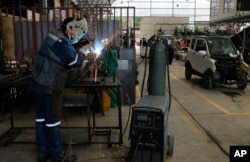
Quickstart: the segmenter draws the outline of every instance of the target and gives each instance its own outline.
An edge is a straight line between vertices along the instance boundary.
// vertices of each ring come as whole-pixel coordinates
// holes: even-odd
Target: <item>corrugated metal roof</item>
[[[72,4],[79,5],[77,6],[84,7],[111,7],[112,3],[116,0],[62,0],[61,2],[65,3],[67,5],[65,6],[70,6]],[[36,4],[41,4],[41,5],[45,3],[44,0],[20,0],[18,1],[14,0],[10,0],[6,1],[0,0],[0,6],[13,6],[11,7],[23,5],[24,6],[34,6]],[[54,2],[54,0],[48,0],[47,3],[53,6]]]
[[[111,7],[112,3],[116,0],[79,0],[77,1],[79,6],[84,7],[82,6],[87,7]]]

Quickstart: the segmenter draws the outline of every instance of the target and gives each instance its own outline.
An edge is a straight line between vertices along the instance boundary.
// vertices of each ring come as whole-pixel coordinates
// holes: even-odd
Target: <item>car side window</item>
[[[192,39],[191,48],[192,49],[194,49],[195,45],[196,39]]]
[[[143,47],[146,47],[147,46],[147,42],[146,38],[142,38],[140,43],[141,43],[142,48]]]
[[[202,51],[206,51],[206,44],[204,40],[197,40],[195,51],[197,52]]]

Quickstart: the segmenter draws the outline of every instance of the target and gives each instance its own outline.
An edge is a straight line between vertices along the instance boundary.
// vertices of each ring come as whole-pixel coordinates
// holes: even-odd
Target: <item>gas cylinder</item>
[[[166,58],[165,47],[161,40],[159,39],[160,40],[156,40],[155,43],[151,46],[150,50],[149,61],[149,67],[148,86],[148,91],[149,95],[154,95],[165,96],[166,80],[166,64],[167,66]]]

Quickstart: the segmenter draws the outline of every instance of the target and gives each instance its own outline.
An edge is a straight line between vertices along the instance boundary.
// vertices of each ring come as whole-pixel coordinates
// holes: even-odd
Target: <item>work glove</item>
[[[93,49],[92,44],[88,44],[84,46],[79,49],[79,51],[83,53],[85,55],[90,54],[88,53],[93,53],[94,51],[94,47]]]
[[[94,53],[87,53],[89,54],[85,55],[85,59],[89,61],[89,62],[94,61],[97,59],[97,55]]]
[[[84,59],[82,65],[82,67],[84,67],[88,64],[94,63],[96,59],[96,54],[92,53],[87,53],[89,54],[84,55]]]

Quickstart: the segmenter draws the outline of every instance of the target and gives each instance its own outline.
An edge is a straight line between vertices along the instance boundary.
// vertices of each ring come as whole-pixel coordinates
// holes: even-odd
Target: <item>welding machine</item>
[[[167,153],[170,157],[173,153],[173,136],[168,135],[168,123],[169,103],[169,99],[167,96],[163,96],[147,95],[149,96],[144,96],[140,99],[136,105],[132,107],[132,114],[130,130],[129,136],[131,144],[130,157],[131,155],[131,161],[141,162],[146,161],[153,161],[164,162]]]

